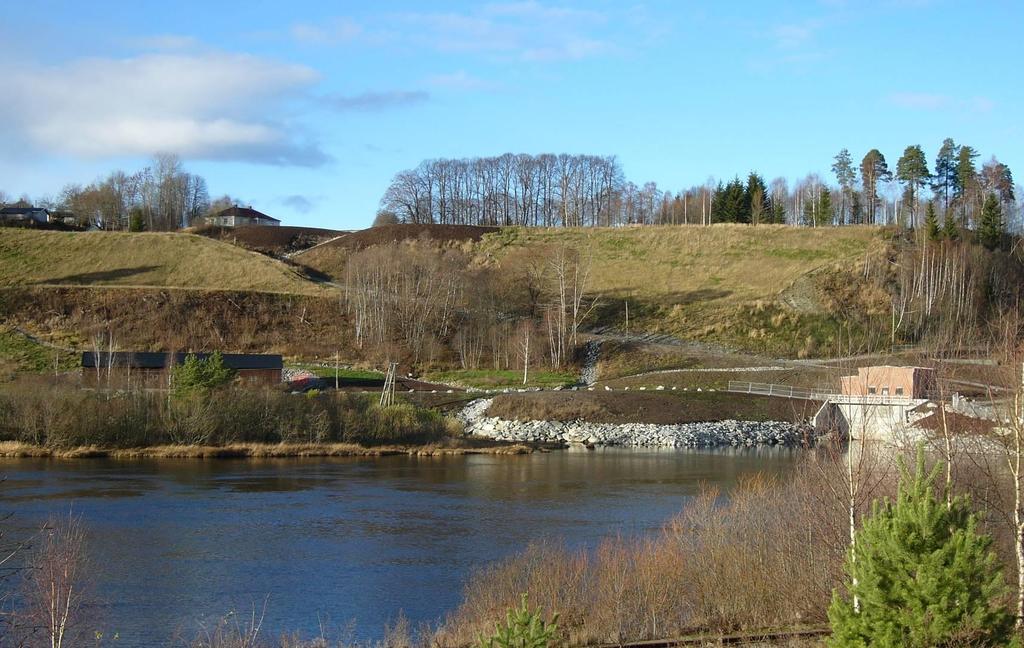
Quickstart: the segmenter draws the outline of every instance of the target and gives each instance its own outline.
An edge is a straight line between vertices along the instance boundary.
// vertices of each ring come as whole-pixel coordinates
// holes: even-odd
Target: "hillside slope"
[[[313,295],[322,294],[326,289],[304,277],[283,263],[235,246],[196,235],[175,233],[131,233],[99,232],[77,233],[5,229],[0,232],[0,286],[100,286],[182,288],[200,290],[231,290]]]
[[[444,240],[442,226],[429,241],[456,244],[469,251],[477,264],[491,267],[510,284],[522,283],[525,267],[545,269],[554,251],[564,246],[578,252],[590,268],[587,290],[600,301],[587,323],[586,329],[625,328],[628,301],[630,330],[665,333],[688,339],[719,343],[760,353],[791,355],[808,354],[835,341],[844,316],[826,311],[822,304],[831,300],[819,293],[817,274],[853,270],[870,253],[885,249],[886,241],[879,227],[805,228],[778,226],[717,225],[713,226],[657,226],[614,228],[507,228]],[[298,261],[330,276],[341,278],[352,247],[345,244],[353,235],[298,256]],[[426,226],[417,226],[415,240],[425,240],[420,230]],[[383,244],[391,241],[393,236],[377,237]]]

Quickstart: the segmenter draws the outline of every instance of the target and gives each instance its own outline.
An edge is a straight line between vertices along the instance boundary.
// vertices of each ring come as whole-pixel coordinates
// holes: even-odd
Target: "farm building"
[[[212,355],[207,353],[123,352],[84,352],[81,360],[83,383],[92,386],[116,386],[137,385],[151,387],[167,386],[169,366],[182,364],[189,355],[194,355],[202,361]],[[238,378],[244,383],[258,385],[278,385],[282,379],[283,362],[280,355],[252,354],[222,354],[222,360],[225,366],[235,371]]]
[[[249,207],[240,207],[235,205],[206,218],[206,224],[212,226],[233,227],[257,225],[262,226],[280,226],[279,220]]]
[[[858,368],[858,374],[841,377],[841,394],[845,396],[872,396],[914,399],[926,399],[935,388],[935,372],[932,368],[904,366],[870,366]]]
[[[49,222],[50,215],[48,209],[28,206],[9,206],[0,209],[0,221],[11,223],[24,223],[45,224]]]

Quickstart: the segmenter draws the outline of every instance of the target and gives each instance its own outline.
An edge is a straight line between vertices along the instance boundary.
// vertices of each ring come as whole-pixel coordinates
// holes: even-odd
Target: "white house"
[[[249,207],[240,207],[235,205],[206,218],[206,224],[213,226],[232,227],[256,225],[261,226],[279,226],[281,221]]]

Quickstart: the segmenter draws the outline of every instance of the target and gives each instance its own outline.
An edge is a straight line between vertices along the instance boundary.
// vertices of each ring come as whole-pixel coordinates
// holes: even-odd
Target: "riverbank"
[[[494,399],[479,399],[471,402],[455,416],[463,426],[465,435],[516,443],[543,444],[581,444],[589,446],[615,446],[649,448],[696,448],[782,446],[793,447],[814,445],[816,439],[813,427],[801,422],[766,420],[749,421],[729,419],[710,421],[670,424],[644,423],[604,423],[581,420],[525,420],[507,419],[488,415]]]
[[[193,445],[162,445],[132,448],[107,448],[95,446],[80,446],[68,448],[53,448],[13,441],[0,442],[0,458],[57,458],[62,459],[95,458],[130,459],[151,458],[202,459],[347,457],[420,456],[503,455],[520,455],[535,452],[534,446],[516,443],[443,445],[439,444],[375,446],[371,447],[354,444],[337,443],[321,444],[270,444],[252,443],[221,446]]]

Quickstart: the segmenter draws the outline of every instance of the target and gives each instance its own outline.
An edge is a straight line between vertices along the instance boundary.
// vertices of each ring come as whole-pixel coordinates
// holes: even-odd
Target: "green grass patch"
[[[332,378],[358,380],[382,380],[386,377],[383,373],[371,370],[347,367],[329,367],[308,363],[298,363],[300,364],[289,365],[293,368],[309,371],[322,378]]]
[[[12,329],[0,329],[0,365],[10,372],[33,373],[42,373],[53,372],[56,364],[59,371],[67,371],[80,367],[80,355],[72,352],[56,350],[45,346]]]
[[[492,389],[510,387],[522,387],[522,370],[454,370],[430,373],[422,379],[428,382],[436,382],[483,389]],[[538,370],[529,372],[526,387],[536,387],[551,388],[561,386],[570,386],[577,383],[578,378],[575,374],[564,372]]]

